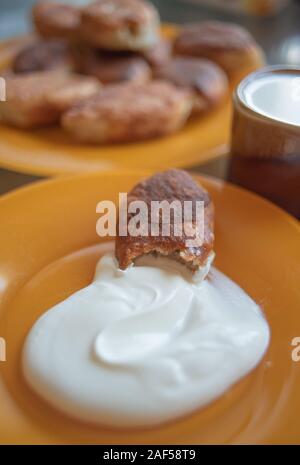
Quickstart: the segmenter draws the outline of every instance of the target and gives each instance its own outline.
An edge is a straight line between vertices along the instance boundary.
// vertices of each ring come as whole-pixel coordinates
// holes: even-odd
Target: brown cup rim
[[[245,109],[252,113],[252,115],[264,120],[285,126],[295,129],[300,129],[300,125],[283,121],[270,116],[265,115],[256,111],[248,104],[246,102],[244,98],[243,91],[248,84],[259,76],[272,73],[272,74],[285,72],[299,74],[300,78],[300,67],[295,65],[269,65],[253,72],[246,76],[238,85],[235,91],[234,96],[235,100]]]

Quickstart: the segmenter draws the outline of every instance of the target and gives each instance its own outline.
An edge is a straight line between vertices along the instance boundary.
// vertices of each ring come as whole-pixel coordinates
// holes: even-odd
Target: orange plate
[[[52,127],[31,131],[26,131],[3,125],[0,126],[0,166],[17,171],[30,174],[50,176],[83,172],[102,171],[108,171],[116,169],[162,169],[171,166],[189,166],[207,161],[228,152],[228,145],[230,132],[231,110],[231,101],[229,96],[220,107],[206,116],[191,120],[183,129],[172,135],[165,137],[137,143],[110,145],[92,145],[80,144],[58,127]],[[0,66],[8,63],[8,56],[12,57],[18,48],[18,39],[0,45]],[[231,83],[232,88],[244,76],[254,69],[240,70]],[[175,33],[177,27],[170,25],[163,25],[163,35],[170,37]]]
[[[212,196],[216,207],[216,265],[246,290],[263,307],[271,328],[271,344],[265,358],[258,368],[210,406],[176,422],[151,430],[124,432],[92,427],[61,415],[37,397],[25,384],[20,369],[20,356],[25,336],[39,316],[52,306],[91,282],[96,262],[109,245],[96,236],[96,203],[105,199],[116,201],[118,192],[126,192],[146,174],[127,174],[121,173],[92,174],[48,181],[24,188],[0,199],[0,336],[6,340],[7,362],[0,362],[0,443],[109,443],[113,444],[146,443],[289,443],[300,442],[300,364],[291,360],[292,338],[300,335],[300,227],[296,220],[266,201],[239,188],[209,179],[202,180]]]

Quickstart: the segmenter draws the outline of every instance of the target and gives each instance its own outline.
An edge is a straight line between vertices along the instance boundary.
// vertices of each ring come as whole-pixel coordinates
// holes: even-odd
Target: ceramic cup
[[[234,107],[232,125],[231,150],[231,157],[228,176],[229,180],[263,196],[300,218],[300,68],[284,66],[269,66],[253,73],[246,77],[239,85],[234,94]]]

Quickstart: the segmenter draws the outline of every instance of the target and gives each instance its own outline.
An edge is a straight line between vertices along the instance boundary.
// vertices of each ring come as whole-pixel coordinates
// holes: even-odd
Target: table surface
[[[261,18],[238,15],[209,9],[207,7],[195,5],[196,1],[162,0],[153,0],[154,4],[158,7],[163,21],[168,22],[180,23],[193,22],[205,19],[220,19],[237,22],[248,28],[264,49],[269,63],[276,64],[291,64],[300,65],[300,27],[299,23],[300,13],[300,2],[295,0],[282,12],[277,16],[266,18]],[[24,33],[30,29],[30,9],[35,0],[1,0],[0,7],[0,39]],[[26,175],[6,170],[0,168],[0,194],[3,194],[23,185],[33,182],[41,178]],[[193,167],[192,171],[215,176],[223,179],[227,178],[228,157],[222,157],[213,161]]]

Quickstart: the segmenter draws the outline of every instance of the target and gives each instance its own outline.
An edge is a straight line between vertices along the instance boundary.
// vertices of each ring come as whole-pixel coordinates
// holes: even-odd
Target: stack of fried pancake
[[[221,104],[228,93],[228,74],[249,60],[257,67],[262,56],[259,48],[247,31],[231,24],[211,23],[183,27],[173,40],[161,37],[159,14],[153,5],[143,0],[98,0],[81,8],[45,0],[38,2],[33,8],[33,21],[37,35],[32,42],[19,52],[13,61],[10,72],[6,73],[7,87],[7,98],[0,108],[0,116],[4,122],[20,128],[30,129],[51,124],[59,124],[77,139],[85,142],[103,143],[135,141],[169,134],[178,130],[185,124],[191,115],[201,116]]]

